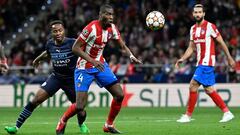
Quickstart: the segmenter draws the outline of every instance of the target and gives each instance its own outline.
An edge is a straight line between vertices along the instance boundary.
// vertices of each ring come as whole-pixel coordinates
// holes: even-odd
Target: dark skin
[[[53,26],[52,24],[51,30],[51,34],[54,40],[57,45],[62,45],[60,44],[64,41],[65,35],[65,31],[63,26],[61,25],[63,24],[54,24]],[[37,93],[31,102],[36,106],[37,106],[46,100],[50,97],[46,91],[41,88],[40,87],[38,91],[37,92]],[[40,63],[46,60],[49,60],[50,59],[50,55],[46,52],[48,51],[45,51],[37,57],[33,62],[33,67],[36,68],[38,67]]]
[[[84,43],[79,40],[76,40],[76,41],[74,44],[72,49],[73,53],[80,57],[84,58],[86,60],[91,63],[100,71],[104,71],[104,66],[102,62],[94,60],[86,53],[80,48],[85,45],[84,44]],[[106,28],[111,27],[111,25],[113,22],[113,15],[114,13],[112,8],[105,8],[104,11],[100,11],[99,16],[100,25],[101,25],[103,29],[108,29]],[[111,94],[116,101],[118,102],[122,102],[124,95],[121,87],[119,83],[117,83],[110,86],[106,87],[105,87]],[[86,105],[88,96],[87,92],[77,92],[76,95],[76,105],[78,112],[83,113],[84,113],[84,109]],[[142,64],[142,62],[135,57],[131,52],[122,39],[121,38],[118,40],[114,40],[114,43],[120,46],[127,54],[130,58],[131,61],[138,64]]]

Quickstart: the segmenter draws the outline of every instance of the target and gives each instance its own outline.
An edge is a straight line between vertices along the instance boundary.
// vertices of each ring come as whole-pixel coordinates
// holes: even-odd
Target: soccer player
[[[30,117],[35,108],[50,97],[54,95],[60,88],[64,91],[71,103],[75,103],[76,99],[75,89],[74,84],[74,71],[78,57],[72,53],[72,47],[76,39],[65,37],[65,32],[63,24],[60,20],[55,20],[50,23],[50,26],[52,38],[48,40],[46,46],[46,50],[36,58],[33,62],[33,66],[37,68],[42,61],[50,59],[52,60],[53,70],[52,74],[48,78],[41,86],[32,101],[28,103],[20,114],[16,122],[16,126],[10,127],[5,127],[5,129],[8,133],[13,134],[17,133],[18,129],[22,126],[25,120]],[[87,133],[88,129],[84,123],[85,117],[78,115],[78,123],[80,127],[80,132]]]
[[[106,88],[110,92],[113,97],[109,114],[106,122],[103,127],[103,131],[115,134],[122,133],[114,127],[113,123],[121,108],[121,106],[124,96],[122,89],[116,77],[111,70],[103,57],[102,53],[104,48],[109,40],[112,39],[116,44],[120,45],[122,49],[126,52],[132,62],[141,63],[141,61],[136,58],[125,44],[123,41],[117,28],[113,23],[113,14],[114,12],[112,6],[108,5],[102,5],[100,9],[99,15],[99,19],[91,22],[85,27],[73,46],[73,52],[79,57],[77,62],[77,66],[75,70],[75,79],[76,101],[76,105],[73,104],[64,114],[61,121],[63,121],[62,125],[58,130],[65,130],[65,124],[70,117],[77,113],[85,116],[85,107],[87,102],[88,94],[89,87],[94,79],[95,79],[100,86]]]
[[[190,83],[189,92],[189,98],[186,112],[181,118],[176,121],[182,123],[190,122],[192,114],[194,110],[195,105],[197,101],[198,94],[197,91],[201,84],[203,86],[205,91],[211,98],[214,102],[222,111],[224,113],[222,119],[218,122],[227,122],[233,119],[234,115],[230,111],[220,96],[213,87],[215,83],[214,67],[215,63],[215,47],[214,40],[216,40],[224,52],[227,57],[228,63],[232,69],[233,67],[234,69],[235,63],[229,52],[229,51],[218,30],[215,25],[209,22],[204,19],[205,14],[203,4],[196,4],[193,9],[193,16],[196,22],[196,24],[191,27],[190,34],[190,38],[189,45],[183,56],[176,62],[175,67],[179,69],[179,64],[183,62],[193,54],[195,47],[197,52],[197,67]]]
[[[4,48],[1,43],[0,41],[0,73],[6,73],[8,70],[9,69],[7,63],[7,59],[4,54]]]

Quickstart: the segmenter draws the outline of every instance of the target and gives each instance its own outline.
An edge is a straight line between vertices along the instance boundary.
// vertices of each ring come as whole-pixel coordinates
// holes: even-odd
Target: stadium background
[[[121,54],[118,47],[110,43],[104,51],[104,56],[114,71],[121,81],[128,84],[123,85],[127,98],[124,102],[125,107],[117,120],[119,127],[131,134],[156,134],[160,132],[166,134],[237,134],[239,120],[240,92],[239,93],[240,72],[240,0],[126,0],[44,0],[40,1],[28,0],[0,0],[0,39],[5,48],[5,52],[9,62],[10,70],[6,75],[0,75],[0,116],[7,116],[0,118],[0,127],[13,123],[21,108],[2,108],[5,107],[22,107],[31,99],[41,83],[45,80],[51,71],[51,66],[49,62],[42,63],[39,70],[32,69],[32,60],[44,50],[46,40],[50,38],[49,33],[48,24],[51,20],[58,19],[62,20],[65,24],[66,30],[66,36],[76,38],[86,24],[93,19],[97,19],[99,7],[102,3],[107,2],[111,3],[115,9],[115,22],[127,44],[134,54],[143,61],[144,65],[134,65],[129,62],[129,58]],[[195,63],[195,56],[193,56],[186,62],[185,62],[180,70],[174,69],[174,64],[187,47],[189,36],[189,28],[194,24],[191,7],[197,2],[200,2],[206,5],[206,19],[216,24],[229,48],[231,54],[238,63],[235,71],[231,71],[226,65],[227,61],[222,51],[217,47],[216,81],[221,84],[217,85],[217,89],[226,103],[231,106],[236,118],[231,124],[222,126],[215,122],[221,118],[218,108],[202,108],[206,106],[214,106],[213,102],[200,90],[201,95],[197,105],[201,108],[197,110],[195,116],[197,120],[193,125],[181,126],[174,122],[184,110],[187,101],[188,89],[188,84],[193,74]],[[59,108],[40,108],[30,119],[23,128],[21,132],[29,134],[53,134],[56,123],[59,117],[65,109]],[[107,112],[107,108],[103,108],[109,106],[111,97],[104,90],[100,90],[94,83],[89,102],[89,115],[88,122],[94,134],[102,134],[100,128],[102,124],[99,120],[103,122]],[[146,28],[145,21],[146,16],[151,10],[156,10],[160,11],[164,14],[166,21],[164,28],[158,31],[151,31]],[[50,107],[61,106],[65,107],[69,105],[62,91],[41,106]],[[70,122],[69,126],[73,133],[77,133],[75,120]],[[37,128],[40,124],[39,130],[31,131],[30,128]],[[179,108],[158,108],[170,106]],[[134,108],[137,106],[145,106],[142,108]],[[165,129],[158,130],[161,125]],[[143,129],[142,122],[146,124]],[[207,117],[204,113],[209,112]],[[206,120],[210,123],[205,125]],[[91,108],[96,106],[101,108]],[[1,129],[0,134],[4,134]],[[96,110],[99,114],[95,115]],[[44,131],[40,129],[49,129]],[[179,130],[171,130],[175,128]]]
[[[188,83],[193,73],[195,64],[195,60],[194,56],[179,70],[174,69],[173,65],[176,61],[183,53],[188,46],[189,32],[190,27],[194,24],[191,12],[191,8],[196,0],[171,0],[167,1],[151,0],[147,1],[143,0],[115,0],[111,2],[115,9],[115,21],[126,43],[136,56],[142,60],[144,64],[143,66],[129,64],[129,60],[126,56],[122,56],[117,46],[110,43],[105,50],[104,54],[106,59],[110,64],[115,73],[121,78],[130,83]],[[16,83],[22,80],[26,83],[41,83],[45,80],[51,69],[49,63],[42,63],[42,69],[35,73],[31,66],[33,59],[43,51],[45,46],[46,41],[49,37],[48,23],[52,20],[57,19],[63,20],[67,29],[66,36],[77,38],[78,33],[82,30],[85,25],[93,19],[97,19],[99,7],[102,3],[108,1],[80,0],[55,0],[41,1],[21,0],[13,1],[1,0],[0,31],[0,37],[3,44],[5,46],[9,64],[11,69],[7,76],[0,76],[0,84]],[[240,58],[240,41],[239,37],[240,25],[240,19],[239,0],[210,0],[201,2],[206,5],[206,19],[216,24],[227,44],[232,55],[238,63],[237,72],[229,71],[226,65],[226,58],[219,48],[217,48],[217,61],[216,74],[217,82],[240,82],[240,72],[239,66]],[[145,19],[146,15],[153,10],[159,10],[165,15],[166,23],[163,30],[152,32],[146,28]]]

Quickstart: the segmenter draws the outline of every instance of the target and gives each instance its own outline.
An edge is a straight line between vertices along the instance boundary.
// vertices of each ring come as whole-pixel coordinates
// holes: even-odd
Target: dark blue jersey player
[[[74,83],[74,71],[78,57],[72,53],[72,47],[76,39],[65,37],[65,32],[64,27],[62,21],[57,20],[50,23],[50,27],[51,31],[52,39],[48,40],[46,46],[46,50],[36,58],[33,62],[33,66],[36,68],[43,60],[51,59],[53,67],[53,71],[46,81],[42,84],[40,88],[37,92],[33,100],[26,105],[23,110],[20,114],[16,122],[16,126],[10,127],[5,127],[5,129],[9,134],[17,133],[18,129],[22,126],[24,122],[32,113],[37,106],[52,96],[61,88],[66,94],[69,100],[73,103],[75,102],[76,98]],[[80,132],[88,132],[88,129],[84,123],[85,116],[78,116],[78,121],[80,128]]]

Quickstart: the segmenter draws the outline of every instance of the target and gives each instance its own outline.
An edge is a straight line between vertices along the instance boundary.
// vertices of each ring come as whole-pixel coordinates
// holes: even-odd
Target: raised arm
[[[194,51],[194,44],[192,40],[190,40],[189,43],[189,45],[183,56],[179,59],[177,61],[175,65],[175,68],[179,68],[179,64],[181,63],[190,57]]]
[[[236,64],[234,60],[230,54],[229,50],[228,50],[227,46],[224,41],[221,35],[219,35],[215,40],[217,41],[223,50],[225,54],[227,57],[228,63],[231,68],[234,68]]]

